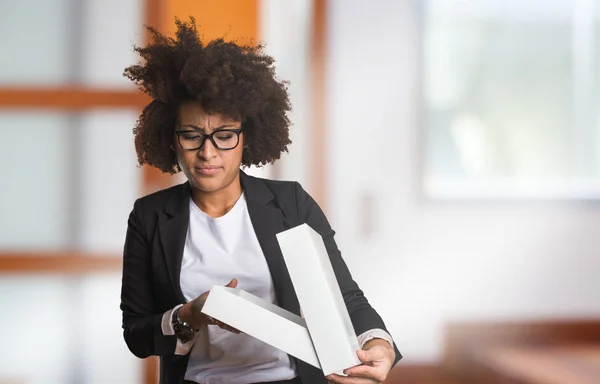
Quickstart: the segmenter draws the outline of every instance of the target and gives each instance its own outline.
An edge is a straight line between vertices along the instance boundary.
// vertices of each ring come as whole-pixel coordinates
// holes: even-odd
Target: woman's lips
[[[217,173],[221,168],[222,167],[214,166],[202,166],[200,167],[195,167],[195,170],[202,175],[213,175]]]

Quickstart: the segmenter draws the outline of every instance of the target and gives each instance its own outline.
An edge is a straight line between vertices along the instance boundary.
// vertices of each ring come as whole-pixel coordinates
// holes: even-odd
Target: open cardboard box
[[[321,368],[308,330],[304,319],[269,302],[240,289],[220,286],[215,286],[211,289],[202,311],[206,314],[291,355],[316,367]]]
[[[314,366],[322,369],[325,375],[340,373],[347,368],[361,364],[356,352],[360,347],[349,316],[323,241],[320,235],[307,225],[303,224],[276,235],[297,296],[302,310],[304,319],[242,290],[217,286],[213,287],[203,308],[204,313]]]

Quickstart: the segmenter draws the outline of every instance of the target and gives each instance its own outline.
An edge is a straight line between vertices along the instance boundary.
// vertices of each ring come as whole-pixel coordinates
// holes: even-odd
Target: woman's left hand
[[[331,383],[340,384],[372,384],[381,383],[386,379],[395,359],[395,352],[393,348],[387,341],[380,339],[372,339],[363,346],[363,350],[358,350],[357,355],[364,364],[344,370],[344,374],[349,376],[344,376],[332,374],[325,378]]]

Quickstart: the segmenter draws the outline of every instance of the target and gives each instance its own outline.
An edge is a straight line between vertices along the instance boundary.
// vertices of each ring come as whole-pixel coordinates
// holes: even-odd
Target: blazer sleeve
[[[162,331],[161,322],[163,314],[156,310],[155,300],[153,293],[149,245],[145,233],[138,200],[129,216],[123,255],[123,268],[121,298],[122,322],[125,342],[132,353],[139,358],[145,358],[152,355],[162,356],[175,354],[177,340],[176,336],[165,336]]]
[[[302,222],[306,223],[323,237],[324,243],[352,322],[357,335],[372,329],[382,329],[389,333],[382,319],[377,312],[373,309],[357,284],[353,279],[349,270],[341,255],[334,238],[335,233],[323,212],[314,199],[303,189],[299,183],[296,183],[296,197],[298,204],[298,216]],[[402,357],[395,344],[394,347],[396,354],[395,365]]]

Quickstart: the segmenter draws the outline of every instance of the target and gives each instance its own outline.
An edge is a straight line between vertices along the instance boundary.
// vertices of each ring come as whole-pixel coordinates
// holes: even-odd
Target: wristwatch
[[[194,336],[198,330],[192,328],[188,323],[182,320],[179,316],[179,311],[181,307],[177,307],[173,312],[171,321],[173,329],[177,338],[183,343],[190,341]]]

